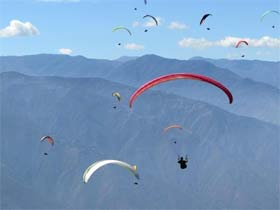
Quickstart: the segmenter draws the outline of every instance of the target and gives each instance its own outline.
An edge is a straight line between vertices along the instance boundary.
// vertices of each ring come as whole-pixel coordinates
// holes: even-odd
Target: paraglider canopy
[[[203,16],[200,21],[200,25],[202,25],[205,21],[208,16],[212,16],[212,14],[207,14],[203,15]]]
[[[129,171],[134,175],[136,179],[140,179],[139,176],[136,171],[137,169],[136,165],[133,165],[133,166],[125,162],[117,160],[100,160],[102,161],[98,161],[89,166],[85,171],[83,175],[83,182],[86,183],[87,183],[90,178],[97,170],[106,165],[110,164],[114,164],[120,166]]]
[[[243,43],[247,45],[248,45],[248,42],[244,40],[241,40],[237,42],[235,47],[237,48]]]
[[[171,129],[175,129],[173,128],[177,129],[176,128],[181,130],[184,128],[182,126],[175,124],[174,125],[170,125],[170,126],[164,128],[163,132],[165,133],[169,131]]]
[[[54,141],[52,137],[48,136],[44,136],[39,140],[42,142],[46,140],[53,146],[54,146]]]
[[[120,30],[124,30],[128,32],[130,36],[132,35],[131,31],[127,28],[122,26],[117,26],[119,27],[115,27],[112,31],[113,32]]]
[[[276,10],[269,10],[265,12],[261,15],[261,21],[263,21],[263,20],[267,15],[272,14],[276,14],[280,15],[280,12]]]
[[[150,15],[147,15],[143,16],[143,18],[147,18],[148,17],[152,18],[157,26],[158,26],[158,22],[156,18],[154,16]]]
[[[213,79],[212,78],[197,74],[189,73],[173,73],[175,74],[170,74],[158,77],[144,84],[137,89],[131,96],[129,102],[129,107],[131,108],[133,103],[140,94],[141,96],[141,94],[154,86],[158,85],[158,84],[174,80],[181,79],[189,79],[201,81],[211,84],[217,87],[223,91],[228,97],[230,105],[233,101],[233,97],[230,91],[223,85],[217,81]]]
[[[118,101],[121,101],[121,96],[119,92],[114,92],[113,91],[112,96],[117,98]]]

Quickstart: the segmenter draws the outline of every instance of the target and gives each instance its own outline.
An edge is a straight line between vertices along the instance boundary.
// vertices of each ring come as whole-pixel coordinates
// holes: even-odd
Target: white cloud
[[[68,55],[72,54],[73,51],[70,49],[66,48],[62,48],[60,49],[59,50],[60,55],[61,54]]]
[[[137,21],[134,21],[132,24],[133,27],[137,27],[141,24]]]
[[[39,33],[38,29],[29,22],[26,22],[24,23],[18,20],[12,20],[11,22],[10,20],[10,25],[2,29],[0,29],[0,38],[3,37],[8,37],[23,36],[27,36],[38,35]]]
[[[189,47],[194,48],[198,48],[217,47],[234,47],[239,40],[244,40],[248,42],[250,47],[259,47],[276,48],[280,48],[280,39],[267,36],[264,36],[258,39],[244,38],[236,37],[232,37],[228,36],[230,37],[225,37],[224,39],[216,41],[210,41],[203,38],[198,39],[192,38],[185,38],[181,40],[178,42],[179,46],[185,48]]]
[[[77,3],[81,1],[79,0],[37,0],[38,2],[53,3]]]
[[[144,46],[143,45],[139,45],[134,43],[129,43],[124,46],[124,47],[129,50],[143,50],[144,48]]]
[[[180,47],[187,48],[189,47],[194,48],[202,48],[211,47],[212,45],[212,43],[203,38],[198,39],[192,38],[185,38],[181,40],[178,43]]]
[[[150,18],[149,19],[146,23],[145,22],[143,26],[148,27],[153,27],[157,26],[154,19]],[[159,17],[155,17],[158,23],[158,25],[161,25],[162,19]]]
[[[174,21],[170,23],[168,27],[170,29],[175,29],[182,30],[187,28],[187,25],[186,24]]]

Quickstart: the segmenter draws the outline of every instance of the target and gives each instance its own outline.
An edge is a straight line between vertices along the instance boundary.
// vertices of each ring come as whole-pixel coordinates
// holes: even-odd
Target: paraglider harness
[[[179,165],[180,163],[180,168],[182,169],[186,169],[187,168],[188,158],[186,155],[185,159],[184,161],[183,157],[178,156],[178,161],[177,161]]]

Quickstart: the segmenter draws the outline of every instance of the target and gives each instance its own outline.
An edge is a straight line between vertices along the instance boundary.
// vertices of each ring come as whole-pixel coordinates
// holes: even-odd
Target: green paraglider
[[[127,28],[122,26],[117,26],[119,27],[115,27],[112,31],[113,32],[120,30],[124,30],[128,32],[130,35],[131,36],[132,35],[131,31]]]

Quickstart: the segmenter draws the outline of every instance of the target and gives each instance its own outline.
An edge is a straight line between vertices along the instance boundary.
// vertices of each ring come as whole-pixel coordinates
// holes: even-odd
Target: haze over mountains
[[[218,67],[209,62],[202,59],[180,60],[163,58],[155,55],[148,55],[137,58],[133,58],[124,57],[126,61],[112,61],[106,60],[90,59],[80,56],[71,57],[64,55],[52,55],[42,54],[44,55],[24,56],[12,56],[0,57],[1,64],[1,68],[0,72],[11,71],[15,71],[30,75],[60,76],[67,77],[97,77],[135,87],[138,87],[144,83],[158,76],[171,73],[186,72],[197,73],[212,77],[226,85],[232,92],[234,96],[234,103],[230,106],[228,106],[226,99],[217,89],[205,84],[194,81],[182,81],[167,84],[155,88],[186,97],[207,102],[218,106],[228,111],[241,115],[255,118],[280,125],[280,114],[277,110],[280,105],[278,97],[280,93],[278,88],[272,84],[277,83],[279,72],[279,62],[253,61],[245,61],[238,63],[239,69],[236,73],[235,68],[226,69]],[[269,70],[273,76],[266,77],[266,83],[257,80],[255,75],[261,75],[260,77],[264,78],[264,66],[267,64]],[[253,65],[257,68],[250,71],[246,70],[249,65],[251,70]],[[227,60],[228,63],[235,62]],[[245,62],[245,66],[241,66]],[[259,69],[259,62],[261,64]]]
[[[258,81],[251,75],[245,76],[231,69],[221,68],[203,60],[182,61],[150,55],[124,61],[93,60],[80,56],[74,57],[55,55],[37,55],[18,57],[1,57],[0,73],[1,133],[1,209],[29,208],[61,209],[105,209],[163,209],[225,208],[244,209],[279,209],[279,89],[273,85]],[[231,106],[222,92],[216,88],[194,81],[179,81],[168,83],[145,93],[139,97],[131,109],[128,106],[128,101],[135,88],[156,76],[175,72],[190,72],[202,74],[212,77],[226,85],[233,93],[234,101]],[[119,159],[136,165],[141,178],[138,185],[134,185],[134,177],[126,171],[114,166],[101,168],[86,185],[82,183],[82,175],[86,167],[93,162],[102,159]],[[169,136],[163,135],[162,128],[175,123],[184,126],[182,133],[174,133],[171,137],[176,138],[178,145],[173,144]],[[176,161],[178,154],[183,155],[188,154],[190,159],[188,169],[184,171],[179,168]],[[40,138],[44,135],[51,135],[55,140],[55,147],[40,143]],[[119,104],[111,94],[114,90],[122,93],[123,99]],[[43,152],[48,152],[49,156],[44,156]]]

